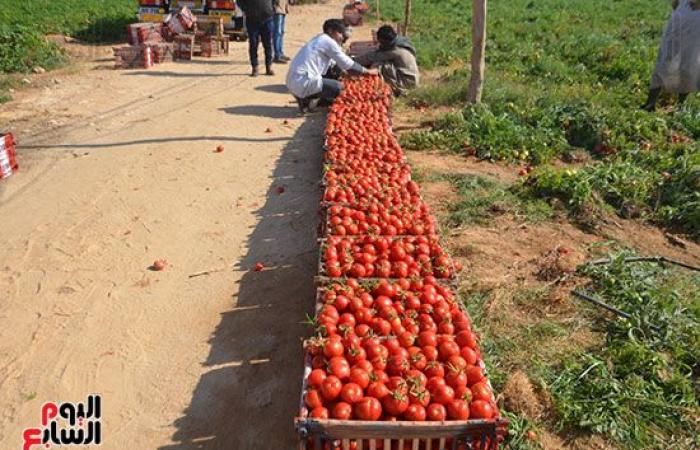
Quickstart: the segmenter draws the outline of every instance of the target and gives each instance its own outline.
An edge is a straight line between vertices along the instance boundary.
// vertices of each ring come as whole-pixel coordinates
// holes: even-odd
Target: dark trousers
[[[273,47],[274,22],[272,18],[262,23],[246,22],[249,44],[249,56],[252,67],[258,67],[258,48],[260,41],[262,41],[265,57],[265,65],[268,66],[272,65],[273,53],[272,45]]]
[[[341,82],[337,80],[328,78],[323,78],[322,82],[323,82],[321,94],[321,98],[327,101],[332,103],[335,99],[341,93],[343,86]]]

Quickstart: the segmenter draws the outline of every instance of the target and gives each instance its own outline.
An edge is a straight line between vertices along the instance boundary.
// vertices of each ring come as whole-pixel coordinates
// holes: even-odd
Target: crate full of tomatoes
[[[305,341],[305,366],[299,415],[296,420],[301,449],[332,450],[363,448],[390,450],[464,449],[496,449],[506,434],[507,421],[501,417],[485,369],[477,335],[453,287],[461,267],[442,247],[435,220],[420,195],[420,186],[412,180],[406,158],[391,129],[391,91],[377,76],[345,79],[345,89],[330,109],[326,126],[319,268],[319,285],[312,323],[315,335]]]

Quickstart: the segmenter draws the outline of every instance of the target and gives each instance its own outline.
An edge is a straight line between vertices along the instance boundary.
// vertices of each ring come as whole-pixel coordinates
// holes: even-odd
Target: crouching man
[[[329,105],[341,93],[343,86],[339,80],[323,77],[334,62],[338,68],[351,73],[361,75],[376,74],[377,70],[369,70],[363,67],[343,52],[341,45],[346,39],[347,31],[342,21],[338,19],[329,19],[323,23],[323,33],[318,35],[305,44],[292,60],[286,78],[286,85],[299,104],[299,108],[302,113],[310,110],[311,100],[319,98]]]
[[[391,87],[396,96],[404,95],[409,90],[419,86],[419,73],[415,49],[409,40],[402,36],[398,36],[395,30],[390,25],[384,25],[377,30],[378,49],[363,55],[358,56],[355,61],[365,67],[375,66],[383,78]]]

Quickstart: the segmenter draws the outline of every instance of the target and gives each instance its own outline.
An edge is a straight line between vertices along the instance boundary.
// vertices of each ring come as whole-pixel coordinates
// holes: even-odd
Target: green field
[[[402,135],[403,147],[414,150],[434,150],[511,164],[514,172],[530,164],[534,170],[514,184],[506,185],[477,177],[430,173],[421,176],[449,182],[461,200],[450,202],[441,221],[448,227],[487,225],[492,216],[491,204],[528,222],[546,221],[563,207],[573,222],[592,230],[598,221],[618,217],[644,220],[700,240],[700,98],[696,93],[682,108],[666,97],[655,114],[641,111],[665,21],[671,12],[670,6],[649,0],[594,0],[573,2],[518,0],[489,2],[486,80],[482,105],[466,105],[471,43],[471,2],[438,0],[413,3],[411,37],[418,50],[420,66],[431,71],[430,81],[403,101],[407,107],[443,108],[446,112],[425,124],[429,129]],[[587,289],[619,308],[633,313],[632,320],[612,320],[595,308],[580,306],[574,314],[545,318],[533,313],[551,293],[551,286],[527,288],[517,285],[509,304],[526,316],[525,326],[514,326],[510,317],[483,314],[494,293],[465,286],[464,299],[482,335],[493,382],[499,390],[513,370],[522,370],[553,403],[545,415],[535,421],[512,413],[510,448],[534,449],[542,446],[523,437],[527,429],[547,430],[567,440],[596,434],[618,449],[696,448],[699,444],[700,302],[698,276],[651,264],[622,264],[618,259],[611,267],[581,269]],[[593,346],[557,348],[582,329],[589,329],[600,338]],[[382,1],[382,19],[394,22],[402,20],[404,0]]]
[[[588,1],[573,2],[516,0],[511,2],[492,2],[489,9],[486,80],[483,105],[463,107],[435,122],[431,131],[406,135],[403,142],[408,149],[438,148],[457,153],[473,150],[481,158],[533,164],[540,167],[518,188],[518,195],[557,198],[567,204],[573,216],[612,212],[627,217],[641,217],[700,238],[700,147],[695,140],[700,137],[700,99],[696,94],[681,108],[676,108],[673,99],[666,100],[671,110],[650,114],[637,109],[646,99],[646,91],[664,24],[671,10],[650,0]],[[418,90],[410,99],[412,105],[441,106],[464,104],[469,77],[467,61],[470,51],[470,8],[455,0],[415,2],[412,38],[418,47],[419,61],[424,68],[451,67],[442,71],[441,81]],[[401,20],[403,1],[393,0],[386,3],[381,11],[387,19]],[[573,167],[552,166],[561,160],[584,160]],[[439,21],[440,27],[429,26]]]
[[[47,34],[62,34],[74,37],[86,42],[100,43],[120,41],[124,38],[126,25],[135,20],[137,4],[136,0],[39,0],[11,1],[3,1],[0,10],[0,103],[11,100],[7,90],[17,84],[16,77],[1,74],[22,74],[30,72],[38,66],[48,70],[57,68],[67,63],[68,59],[57,45],[48,42],[43,38]]]

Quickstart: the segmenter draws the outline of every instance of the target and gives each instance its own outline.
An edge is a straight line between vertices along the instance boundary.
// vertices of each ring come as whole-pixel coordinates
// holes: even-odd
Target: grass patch
[[[482,224],[487,223],[496,216],[507,213],[515,215],[519,219],[530,222],[536,222],[553,217],[554,213],[549,204],[541,200],[533,199],[522,199],[514,194],[503,184],[493,180],[473,175],[444,174],[439,175],[439,179],[447,181],[456,189],[460,199],[447,205],[448,214],[445,220],[448,226],[462,226],[472,224]]]
[[[48,42],[43,36],[33,28],[21,25],[4,25],[0,26],[0,72],[10,73],[15,72],[27,73],[36,67],[40,66],[48,70],[56,68],[65,63],[67,59],[65,54],[56,44]]]
[[[585,303],[580,303],[575,310],[543,313],[550,291],[548,287],[520,287],[509,292],[501,290],[482,292],[462,291],[462,298],[481,337],[482,350],[495,390],[502,390],[511,372],[522,370],[551,398],[553,409],[536,423],[509,412],[516,425],[550,429],[565,436],[600,435],[620,448],[635,449],[693,448],[700,433],[698,398],[700,391],[700,295],[700,276],[672,268],[649,263],[623,264],[620,254],[610,266],[585,267],[580,274],[591,280],[586,288],[609,303],[632,314],[632,320],[617,319]],[[518,449],[522,445],[534,445],[518,431],[509,436]]]
[[[631,320],[601,318],[599,324],[606,331],[606,346],[596,351],[587,351],[564,360],[556,376],[550,380],[549,387],[555,399],[556,411],[562,425],[604,435],[632,449],[663,448],[692,448],[700,434],[698,398],[700,387],[696,378],[700,372],[700,298],[697,294],[700,284],[700,277],[662,266],[644,263],[623,263],[622,254],[609,266],[586,268],[583,273],[591,278],[590,289],[613,305],[632,314]]]

